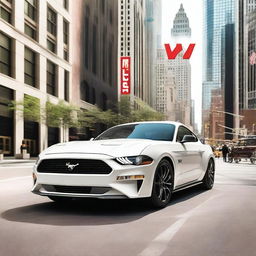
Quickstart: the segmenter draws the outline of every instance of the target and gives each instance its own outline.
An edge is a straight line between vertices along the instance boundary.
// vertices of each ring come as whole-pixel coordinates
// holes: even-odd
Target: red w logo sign
[[[164,44],[165,48],[168,58],[169,59],[175,59],[178,54],[183,50],[182,45],[183,44],[176,44],[176,48],[175,46],[174,50],[171,50],[170,44]],[[190,44],[186,51],[185,52],[183,56],[183,59],[190,59],[191,56],[195,46],[195,44]]]

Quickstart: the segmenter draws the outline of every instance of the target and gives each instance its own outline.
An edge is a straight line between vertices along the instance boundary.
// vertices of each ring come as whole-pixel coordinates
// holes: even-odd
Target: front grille
[[[46,191],[53,192],[65,193],[82,194],[103,194],[109,191],[112,188],[106,187],[100,187],[82,186],[73,186],[55,185],[43,185],[43,187]]]
[[[44,159],[46,160],[42,160],[37,168],[37,171],[41,173],[52,173],[71,174],[107,174],[111,173],[112,169],[112,168],[103,161],[99,160],[87,159]]]

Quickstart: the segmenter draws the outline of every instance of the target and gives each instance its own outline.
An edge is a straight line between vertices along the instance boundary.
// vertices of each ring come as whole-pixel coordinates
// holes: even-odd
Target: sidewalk
[[[4,160],[0,161],[0,165],[14,164],[27,163],[35,163],[36,159],[37,159],[36,157],[32,157],[29,159],[16,159],[13,157],[5,157]]]

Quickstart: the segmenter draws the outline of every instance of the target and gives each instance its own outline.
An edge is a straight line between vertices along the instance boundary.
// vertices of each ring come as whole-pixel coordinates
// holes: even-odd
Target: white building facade
[[[165,114],[166,120],[172,121],[176,121],[177,96],[176,91],[176,87],[173,73],[171,69],[170,63],[168,60],[164,49],[158,49],[157,52],[157,61],[155,66],[156,82],[156,102],[155,109],[160,112]]]
[[[192,127],[191,120],[191,67],[189,59],[183,59],[184,50],[179,53],[175,59],[169,60],[169,64],[172,72],[174,75],[177,93],[177,106],[176,119],[190,127],[191,125]],[[173,22],[173,26],[171,30],[171,45],[175,45],[177,43],[181,43],[184,47],[187,40],[191,35],[191,29],[189,25],[189,20],[186,14],[183,5],[181,3],[180,8],[175,17]]]
[[[26,95],[34,97],[39,100],[42,107],[49,101],[56,104],[59,100],[70,101],[72,94],[70,89],[71,67],[70,61],[71,57],[70,40],[70,28],[71,16],[70,18],[71,1],[65,0],[60,1],[48,0],[43,1],[35,0],[4,0],[0,2],[1,13],[0,20],[0,112],[0,150],[7,155],[14,155],[20,153],[20,146],[24,139],[29,148],[29,152],[34,156],[51,144],[67,139],[62,136],[68,133],[59,128],[48,128],[44,122],[33,122],[25,120],[18,111],[12,113],[8,108],[7,104],[10,100],[23,101]],[[60,138],[55,142],[55,138]]]

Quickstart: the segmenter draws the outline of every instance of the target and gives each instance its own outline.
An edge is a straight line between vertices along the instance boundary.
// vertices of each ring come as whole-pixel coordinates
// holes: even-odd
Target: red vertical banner
[[[120,58],[121,62],[121,72],[120,77],[121,81],[121,85],[120,90],[121,88],[121,94],[124,95],[130,94],[130,57],[122,57]]]

